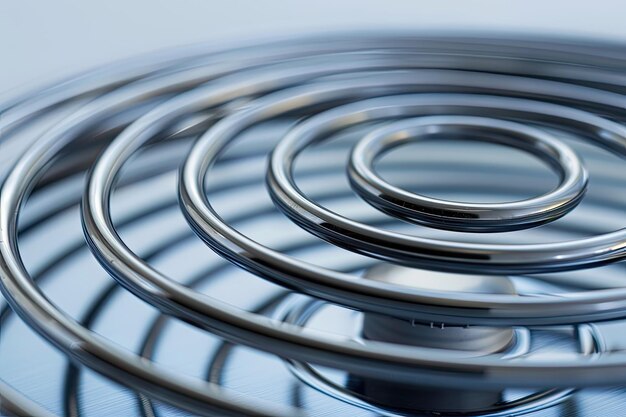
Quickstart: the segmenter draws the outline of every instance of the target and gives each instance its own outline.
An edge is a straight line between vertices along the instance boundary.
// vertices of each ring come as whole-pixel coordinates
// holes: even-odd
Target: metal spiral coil
[[[158,414],[154,400],[200,415],[278,415],[313,414],[296,400],[290,407],[242,396],[221,386],[220,370],[232,347],[241,344],[282,358],[296,377],[333,398],[357,408],[393,415],[447,413],[437,405],[389,407],[389,403],[355,391],[355,386],[376,385],[443,387],[456,395],[469,387],[489,393],[508,388],[535,389],[515,400],[450,412],[471,415],[510,415],[532,411],[561,400],[577,387],[626,385],[626,349],[608,346],[597,326],[626,318],[626,292],[622,260],[626,257],[626,226],[620,222],[626,201],[623,161],[626,151],[626,54],[623,46],[584,42],[442,35],[380,34],[307,38],[208,53],[203,47],[111,66],[23,96],[0,108],[1,151],[0,242],[1,289],[9,305],[25,323],[71,360],[66,377],[66,415],[80,415],[79,398],[72,394],[83,366],[135,391],[144,416]],[[167,321],[182,321],[223,339],[204,381],[176,373],[150,360]],[[82,315],[64,310],[41,287],[46,274],[86,250],[113,279]],[[159,311],[135,352],[94,331],[107,301],[127,291]],[[582,348],[578,354],[545,361],[529,355],[527,327],[548,329],[568,325]],[[456,343],[447,339],[433,345],[398,342],[396,335],[448,326],[453,336],[470,328],[478,336],[467,344],[488,340],[498,349],[441,348]],[[309,329],[310,319],[329,309],[339,316],[357,315],[351,330],[363,326],[365,333],[336,334]],[[44,415],[48,412],[2,381],[0,388],[4,409],[17,414]],[[269,293],[242,306],[206,284],[216,276],[239,273],[241,296]],[[412,271],[438,278],[424,286],[383,279]],[[492,284],[489,291],[445,290],[447,279]],[[345,372],[353,385],[333,383],[320,368]],[[546,286],[549,290],[508,288],[509,279]],[[26,257],[24,246],[35,240],[50,242]],[[65,215],[74,219],[70,227],[53,226]],[[498,144],[491,154],[476,142]],[[557,184],[544,172],[546,166],[559,178]],[[3,323],[12,312],[4,305]]]

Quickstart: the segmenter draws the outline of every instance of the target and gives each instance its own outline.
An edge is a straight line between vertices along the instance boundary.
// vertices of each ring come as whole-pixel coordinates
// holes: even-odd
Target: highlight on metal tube
[[[318,416],[329,410],[341,416],[501,416],[530,414],[551,408],[564,415],[575,403],[595,412],[584,396],[594,388],[617,387],[616,401],[626,402],[626,316],[624,199],[626,142],[626,48],[601,42],[444,34],[359,33],[308,37],[218,51],[202,47],[124,62],[24,95],[0,107],[0,288],[6,301],[1,307],[0,409],[13,415],[90,415],[98,391],[133,405],[139,415],[209,415]],[[54,370],[59,397],[52,407],[17,377],[19,363]]]

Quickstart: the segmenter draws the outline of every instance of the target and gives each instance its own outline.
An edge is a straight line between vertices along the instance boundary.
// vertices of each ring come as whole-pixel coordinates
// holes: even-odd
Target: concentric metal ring
[[[302,118],[273,151],[268,178],[271,192],[281,211],[318,237],[370,257],[414,266],[470,272],[478,266],[488,272],[540,273],[591,267],[623,259],[626,247],[623,230],[565,243],[520,244],[470,243],[407,235],[352,221],[307,198],[290,175],[295,161],[308,145],[321,143],[335,132],[371,121],[388,121],[407,116],[466,114],[511,119],[563,131],[621,155],[625,155],[624,98],[626,60],[619,48],[589,48],[530,41],[386,36],[368,39],[312,40],[216,54],[177,57],[108,78],[94,77],[17,100],[4,109],[1,121],[3,146],[16,145],[0,199],[0,263],[3,294],[25,321],[73,359],[147,395],[196,413],[225,412],[236,414],[291,414],[294,410],[279,409],[267,404],[248,404],[214,386],[187,381],[140,359],[80,325],[49,301],[33,281],[22,260],[18,237],[20,208],[38,182],[85,171],[83,164],[58,165],[55,172],[47,171],[60,158],[75,155],[100,131],[123,131],[106,149],[88,175],[82,213],[86,238],[98,261],[121,285],[159,309],[226,338],[301,361],[330,365],[364,375],[388,375],[392,379],[410,381],[422,374],[434,385],[461,386],[469,382],[487,386],[522,386],[540,384],[558,386],[624,383],[626,356],[614,352],[592,360],[561,360],[549,365],[532,361],[508,362],[496,356],[459,358],[455,353],[374,343],[364,345],[303,334],[298,326],[281,325],[189,289],[161,273],[124,244],[111,218],[109,200],[119,173],[129,159],[144,146],[206,129],[182,165],[179,188],[182,212],[203,240],[234,264],[291,289],[352,308],[422,320],[440,320],[462,324],[564,324],[626,317],[626,289],[617,289],[539,297],[444,294],[406,289],[358,280],[351,274],[312,265],[264,246],[241,233],[209,204],[205,186],[217,185],[212,167],[244,130],[263,121],[289,115]],[[16,133],[43,112],[62,104],[83,104],[31,143],[18,144]],[[598,65],[582,67],[592,58]]]
[[[272,196],[284,212],[297,223],[311,232],[335,244],[378,258],[421,268],[428,268],[471,273],[477,266],[484,272],[501,274],[530,273],[541,273],[595,266],[621,258],[626,250],[626,228],[596,237],[564,242],[520,245],[494,245],[478,243],[462,243],[388,232],[352,221],[310,201],[298,188],[290,174],[297,155],[309,146],[338,130],[348,128],[364,120],[381,121],[396,117],[411,117],[445,113],[449,114],[478,115],[488,112],[493,116],[562,125],[569,129],[579,130],[604,146],[626,147],[626,131],[621,125],[578,110],[553,104],[519,99],[472,95],[406,95],[393,97],[393,86],[399,91],[410,89],[411,81],[386,79],[385,84],[390,96],[362,101],[336,108],[309,118],[289,132],[273,152],[268,173],[268,182]],[[215,128],[196,144],[184,168],[181,185],[184,201],[203,219],[194,226],[206,234],[207,230],[216,229],[217,221],[199,204],[206,205],[206,199],[201,198],[202,182],[207,164],[197,161],[210,160],[218,154],[213,150],[225,135]],[[361,79],[350,85],[346,81],[340,86],[332,86],[325,91],[321,88],[312,87],[298,95],[294,93],[289,97],[272,98],[258,104],[258,108],[249,111],[250,115],[236,115],[238,130],[257,117],[254,113],[267,114],[276,109],[296,106],[296,101],[315,100],[319,97],[330,96],[329,101],[349,91],[358,91],[361,97],[366,96],[368,89],[380,88],[378,79],[370,83]],[[235,120],[224,119],[219,127]],[[624,147],[619,154],[626,155]],[[188,202],[185,193],[191,195]],[[192,176],[192,169],[198,172]]]
[[[543,131],[515,123],[485,118],[452,116],[444,117],[434,116],[396,122],[371,132],[355,145],[350,157],[348,173],[352,186],[359,195],[375,207],[397,217],[430,227],[467,232],[501,232],[533,227],[558,219],[573,209],[583,197],[587,183],[587,174],[575,152],[565,144],[552,138]],[[561,177],[559,187],[541,196],[511,203],[465,203],[443,200],[416,194],[391,185],[376,173],[373,166],[376,160],[391,149],[414,142],[438,138],[456,138],[492,142],[514,147],[533,154],[550,165]]]

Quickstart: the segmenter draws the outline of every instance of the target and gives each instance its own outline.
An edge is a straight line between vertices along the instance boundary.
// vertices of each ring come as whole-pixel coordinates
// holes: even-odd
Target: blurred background
[[[491,31],[497,30],[594,37],[607,39],[626,40],[626,5],[623,0],[585,1],[576,0],[526,1],[507,0],[441,1],[397,0],[328,0],[304,1],[233,0],[223,1],[197,0],[120,0],[98,1],[63,0],[1,0],[0,5],[0,92],[2,96],[22,87],[38,85],[101,64],[140,53],[197,42],[209,42],[221,45],[299,33],[356,29],[401,29],[422,30],[439,29]]]

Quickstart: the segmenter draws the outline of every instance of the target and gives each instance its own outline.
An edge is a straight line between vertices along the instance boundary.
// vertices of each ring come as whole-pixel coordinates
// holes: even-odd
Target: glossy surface
[[[176,336],[159,339],[165,320],[192,324],[188,333],[209,331],[214,344],[224,340],[278,361],[276,355],[316,366],[326,366],[358,378],[377,376],[402,383],[421,378],[433,386],[454,391],[465,388],[562,387],[624,384],[626,357],[620,343],[583,330],[588,322],[626,317],[626,291],[622,286],[624,246],[621,162],[605,151],[624,155],[623,74],[626,58],[621,47],[502,39],[383,35],[367,38],[311,39],[209,54],[201,50],[155,62],[123,65],[17,99],[2,108],[3,185],[0,200],[0,263],[3,295],[26,325],[63,353],[55,368],[68,357],[65,403],[66,415],[80,414],[80,365],[124,386],[146,415],[160,408],[159,401],[192,414],[272,415],[317,414],[322,408],[263,394],[260,387],[246,392],[245,384],[227,384],[218,371],[229,348],[219,347],[208,377],[166,364],[175,354],[158,357],[158,341],[177,344]],[[479,116],[486,111],[496,118],[523,120],[538,128],[557,132],[580,152],[600,188],[590,187],[587,208],[596,224],[563,218],[539,228],[473,240],[451,232],[423,229],[412,236],[413,227],[380,214],[354,197],[344,171],[349,150],[340,137],[355,128],[367,131],[396,118],[455,113]],[[289,307],[282,287],[325,302],[346,313],[374,312],[423,321],[504,326],[551,325],[571,346],[586,345],[544,360],[548,344],[537,347],[538,354],[511,361],[499,353],[467,357],[460,351],[361,341],[352,334],[358,322],[348,320],[346,327],[311,332],[265,310]],[[463,172],[478,197],[528,199],[546,180],[516,158],[501,159],[493,171],[482,172],[485,156],[461,145],[434,149],[455,162],[428,166],[435,174],[426,181],[406,176],[417,154],[408,154],[386,169],[401,187],[419,186],[432,193],[447,191]],[[544,273],[575,269],[587,276],[520,277],[516,294],[486,294],[414,289],[359,279],[361,272],[382,260],[429,268],[482,273]],[[142,328],[147,316],[105,306],[114,294],[130,298],[154,315],[142,340],[134,329]],[[70,286],[92,290],[98,275],[106,284],[94,299],[84,304],[65,294]],[[223,288],[197,286],[224,273],[231,282]],[[9,389],[2,395],[18,408],[33,408]],[[249,131],[280,122],[287,124],[265,136]],[[587,347],[602,338],[610,348],[597,355]],[[582,270],[611,263],[612,273]],[[60,278],[49,287],[39,279],[57,273]],[[29,242],[26,236],[41,227],[51,227]],[[112,204],[121,191],[128,190],[121,206]],[[56,215],[69,216],[69,223],[53,223]],[[318,406],[334,396],[322,391]],[[73,264],[75,253],[89,265]],[[181,166],[178,179],[170,172]],[[477,157],[474,166],[463,158]],[[580,66],[592,60],[597,66]],[[250,365],[233,372],[250,371]]]
[[[504,232],[537,226],[557,219],[574,209],[583,197],[587,184],[587,174],[579,158],[568,146],[540,130],[519,124],[495,119],[454,116],[440,117],[426,117],[392,123],[368,134],[351,151],[348,173],[351,183],[360,196],[380,210],[395,216],[429,227],[466,232]],[[541,196],[521,201],[501,203],[468,203],[443,200],[409,192],[388,183],[375,172],[374,162],[391,149],[417,141],[455,138],[484,141],[515,147],[533,154],[550,165],[560,177],[560,183],[557,188]]]

